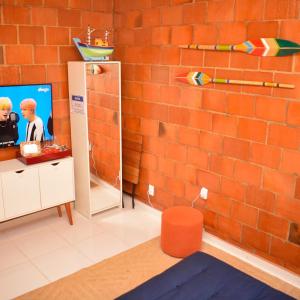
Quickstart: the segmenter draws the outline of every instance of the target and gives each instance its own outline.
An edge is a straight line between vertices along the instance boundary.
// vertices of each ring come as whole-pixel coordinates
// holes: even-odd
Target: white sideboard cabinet
[[[42,210],[48,208],[71,202],[75,200],[74,183],[73,158],[69,157],[52,161],[31,165],[25,165],[17,159],[14,159],[0,162],[0,222]]]

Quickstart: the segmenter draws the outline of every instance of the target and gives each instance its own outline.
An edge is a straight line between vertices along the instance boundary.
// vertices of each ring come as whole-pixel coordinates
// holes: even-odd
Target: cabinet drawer
[[[2,191],[2,187],[1,176],[0,178],[0,221],[4,219],[4,209],[3,198]]]
[[[44,165],[39,168],[40,187],[42,208],[52,207],[53,206],[71,201],[73,201],[75,197],[74,196],[73,159],[67,159],[57,162],[55,162]]]
[[[10,218],[15,217],[39,210],[41,209],[40,197],[39,184],[38,174],[38,170],[34,168],[28,168],[15,171],[6,172],[2,173],[2,181],[3,197],[5,218]]]

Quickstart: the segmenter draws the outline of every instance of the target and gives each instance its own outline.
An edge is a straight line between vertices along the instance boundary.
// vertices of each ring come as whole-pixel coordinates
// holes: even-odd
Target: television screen
[[[33,84],[31,85],[0,86],[0,147],[6,147],[19,145],[22,141],[46,141],[53,140],[52,105],[52,84]]]

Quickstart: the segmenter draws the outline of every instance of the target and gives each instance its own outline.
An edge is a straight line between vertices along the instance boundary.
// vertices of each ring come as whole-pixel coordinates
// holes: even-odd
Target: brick
[[[67,81],[67,70],[66,66],[60,65],[48,65],[47,68],[47,80],[51,82],[63,82]]]
[[[21,44],[44,44],[44,31],[43,27],[22,26],[21,26],[19,28],[19,39]]]
[[[165,140],[158,138],[151,137],[147,136],[144,136],[143,139],[143,151],[151,153],[162,156],[165,154],[166,143],[167,144]]]
[[[230,54],[229,52],[225,52],[219,51],[221,52],[213,51],[207,51],[206,53],[205,51],[204,62],[204,66],[207,67],[229,67],[229,62]]]
[[[130,98],[135,98],[139,99],[142,95],[142,84],[137,82],[133,82],[127,81],[129,82],[125,82],[122,87],[123,88],[122,91],[123,96]]]
[[[3,16],[4,24],[30,24],[30,8],[21,7],[7,6],[3,6]]]
[[[169,7],[163,7],[161,10],[161,24],[164,25],[178,25],[182,24],[183,20],[183,11],[181,6],[171,7],[167,6]]]
[[[47,44],[52,45],[68,45],[69,43],[69,30],[68,28],[58,27],[47,27],[46,30],[46,38]]]
[[[202,107],[203,109],[215,111],[220,112],[225,112],[227,108],[227,106],[226,93],[222,92],[223,91],[209,90],[204,90],[203,92]]]
[[[278,82],[283,83],[290,84],[294,85],[294,88],[290,89],[279,89],[281,88],[274,89],[273,95],[274,97],[289,98],[298,99],[300,91],[300,79],[298,75],[292,72],[288,73],[283,73],[275,72],[275,75],[274,82]],[[300,41],[300,36],[299,39]]]
[[[140,62],[142,62],[146,64],[158,64],[161,58],[160,57],[160,47],[144,47],[141,49],[140,56]]]
[[[161,49],[161,64],[164,65],[178,65],[180,61],[180,49],[176,47],[165,47]]]
[[[241,203],[239,202],[233,201],[231,217],[235,220],[242,223],[254,228],[257,226],[258,214],[258,209],[252,207]]]
[[[289,222],[286,220],[271,214],[261,211],[260,210],[258,224],[258,229],[259,229],[271,234],[283,239],[287,238],[289,226]]]
[[[0,44],[16,44],[17,42],[17,28],[16,26],[6,25],[0,25]]]
[[[12,85],[19,84],[20,82],[20,74],[19,67],[13,66],[4,66],[0,67],[0,84],[5,85]]]
[[[77,49],[73,46],[63,46],[59,47],[59,52],[60,62],[62,63],[66,63],[69,61],[77,61],[81,59],[81,57]]]
[[[171,0],[171,4],[175,5],[179,4],[190,3],[194,0]]]
[[[221,23],[219,29],[219,37],[218,42],[222,44],[239,44],[247,39],[247,31],[246,26],[244,22],[224,22],[226,23]],[[231,33],[234,32],[234,34]]]
[[[33,7],[31,8],[32,18],[32,25],[44,25],[53,26],[57,25],[57,10],[52,8],[37,7]]]
[[[127,116],[124,115],[122,118],[123,118],[123,127],[128,130],[131,131],[136,132],[140,130],[140,119],[135,117]]]
[[[193,146],[197,147],[199,144],[199,140],[200,134],[199,136],[199,131],[184,127],[180,127],[178,131],[178,139],[179,143],[186,145]]]
[[[269,127],[269,129],[268,144],[287,148],[294,149],[298,149],[300,144],[300,130],[297,128],[293,128],[279,125],[271,124]]]
[[[281,166],[281,170],[288,173],[296,174],[300,175],[300,152],[298,151],[294,151],[284,150],[283,153],[282,161]]]
[[[244,116],[248,116],[250,117],[254,116],[255,112],[255,97],[250,95],[238,94],[234,94],[230,93],[228,96],[228,113],[236,115]]]
[[[161,102],[170,104],[177,105],[180,103],[180,97],[181,95],[180,90],[177,86],[162,85],[160,89],[160,100]]]
[[[182,65],[189,66],[196,66],[201,65],[203,64],[203,60],[204,54],[203,56],[203,51],[186,49],[182,49],[181,60]]]
[[[133,105],[133,115],[151,119],[159,120],[165,123],[168,119],[168,107],[164,105],[153,103],[135,101]]]
[[[273,99],[269,97],[258,96],[256,100],[256,116],[263,119],[267,120],[271,120],[280,122],[284,122],[286,117],[286,109],[287,103],[285,100],[277,99]],[[272,109],[269,108],[272,107]]]
[[[101,1],[93,0],[93,9],[97,11],[110,12],[112,12],[113,8],[113,2],[109,0]]]
[[[235,160],[228,158],[224,156],[218,155],[211,155],[210,162],[210,170],[212,171],[228,177],[232,177],[233,175],[235,163]]]
[[[267,126],[265,122],[253,120],[251,119],[245,119],[241,118],[239,119],[238,132],[238,137],[240,138],[252,140],[259,142],[265,142],[267,131]]]
[[[197,148],[193,147],[188,147],[187,158],[187,163],[194,165],[202,169],[207,169],[208,165],[208,153]]]
[[[229,21],[233,21],[234,13],[234,1],[232,0],[224,0],[222,1],[209,1],[208,4],[207,21],[210,22],[218,22],[222,21],[225,22]]]
[[[295,223],[291,223],[290,226],[288,240],[289,241],[295,244],[300,245],[300,230],[299,225]]]
[[[58,24],[59,26],[72,27],[80,27],[81,23],[81,18],[80,11],[74,10],[68,10],[60,9],[58,12]]]
[[[199,109],[201,108],[202,96],[202,90],[198,89],[194,89],[193,87],[186,87],[181,89],[180,102],[178,103],[182,106]]]
[[[203,149],[212,152],[220,153],[222,152],[223,142],[223,137],[219,135],[213,134],[206,132],[200,132],[199,146]]]
[[[264,2],[259,0],[238,0],[236,1],[235,10],[235,19],[239,21],[255,20],[259,20],[262,19],[263,15],[264,7]]]
[[[195,128],[207,130],[211,130],[212,128],[212,114],[208,113],[204,111],[195,111],[191,110],[190,115],[189,126]]]
[[[185,162],[187,157],[187,151],[186,146],[176,144],[172,144],[170,143],[166,145],[166,158],[170,158],[171,159]]]
[[[46,82],[46,70],[45,66],[44,66],[25,65],[21,67],[21,73],[22,83],[27,84],[41,82]]]
[[[166,45],[170,43],[170,28],[165,26],[166,27],[154,27],[152,30],[152,44],[155,45]]]
[[[197,24],[205,21],[206,15],[206,3],[201,3],[197,2],[199,3],[195,3],[183,6],[183,23],[186,24]]]
[[[142,91],[143,99],[147,101],[151,101],[156,102],[160,97],[160,86],[157,84],[144,84],[143,87]]]
[[[81,15],[82,17],[82,27],[85,28],[89,25],[94,28],[112,28],[112,14],[110,13],[96,12],[86,11],[82,11]],[[142,22],[141,16],[140,12],[135,20],[136,24],[135,28],[136,27],[140,27]],[[133,24],[132,24],[128,27],[132,28]]]
[[[150,81],[151,79],[151,66],[145,65],[135,65],[135,67],[134,80],[139,81]]]
[[[151,28],[138,28],[136,29],[132,29],[134,32],[134,44],[138,45],[139,44],[146,46],[151,46],[152,44],[152,32]]]
[[[157,157],[155,155],[147,153],[142,153],[141,162],[141,166],[144,168],[155,171],[157,168]]]
[[[250,151],[250,160],[256,163],[267,166],[271,168],[277,169],[279,166],[281,158],[281,152],[280,148],[275,147],[262,144],[260,144],[252,143]]]
[[[261,61],[261,69],[268,70],[272,70],[281,71],[292,72],[293,58],[292,56],[287,56],[285,57],[281,57],[283,58],[279,63],[275,58],[277,57],[265,57],[265,59]]]
[[[33,60],[33,49],[31,45],[15,45],[11,46],[6,46],[6,63],[9,64],[32,64]],[[22,55],[19,54],[22,53]]]
[[[275,195],[272,193],[268,191],[260,189],[254,186],[250,186],[247,188],[246,197],[246,203],[258,208],[261,209],[271,212],[275,211],[274,210],[275,204]]]
[[[224,217],[220,215],[219,217],[218,215],[218,228],[222,235],[224,237],[228,239],[228,238],[237,242],[240,242],[241,238],[242,230],[242,228],[241,224],[231,218]]]
[[[259,60],[260,58],[256,56],[249,55],[245,61],[245,53],[233,52],[231,54],[230,66],[231,68],[250,69],[256,69],[257,71],[259,64]]]
[[[246,189],[244,185],[237,181],[223,177],[221,181],[221,193],[236,200],[241,201],[243,202],[245,198]]]
[[[264,172],[263,179],[263,187],[273,192],[276,192],[283,195],[290,196],[292,197],[294,195],[295,177],[291,175],[285,174],[278,171],[269,170],[265,170]]]
[[[254,22],[249,22],[247,28],[247,33],[248,39],[258,39],[264,37],[276,37],[279,27],[279,23],[275,21],[267,21],[269,22],[263,21],[258,21]]]
[[[243,228],[242,237],[242,243],[246,245],[261,251],[268,253],[269,248],[270,244],[270,236],[263,232],[249,227],[244,226]]]
[[[224,140],[224,148],[223,150],[225,155],[245,160],[248,160],[249,158],[250,146],[249,142],[236,139],[227,137],[225,137]]]
[[[211,190],[214,192],[220,192],[220,176],[212,173],[200,170],[198,170],[197,173],[197,181],[198,185],[203,186],[204,186],[210,190]]]
[[[300,199],[300,176],[298,179],[297,177],[296,183],[295,194],[295,198]]]
[[[185,125],[185,126],[189,123],[190,117],[190,110],[177,107],[174,107],[170,106],[169,109],[169,122],[181,125]]]
[[[214,230],[217,226],[217,215],[216,213],[209,210],[204,210],[203,214],[204,220],[204,224],[205,228],[209,227],[210,228],[214,228]]]
[[[290,221],[292,221],[299,224],[300,222],[299,210],[300,208],[300,203],[299,199],[295,199],[291,197],[288,197],[282,194],[277,197],[275,207],[275,211],[276,215],[280,216]]]
[[[151,136],[157,137],[158,136],[158,132],[159,122],[156,120],[151,120],[142,118],[141,121],[141,126],[140,130],[141,134]]]
[[[300,264],[300,255],[299,246],[286,242],[276,238],[272,238],[270,253],[271,255],[284,260],[285,262],[290,264],[294,266],[295,267],[299,268]]]
[[[45,7],[63,8],[69,7],[68,6],[68,0],[45,0]]]
[[[224,216],[228,216],[230,215],[231,205],[231,200],[219,194],[211,192],[210,194],[209,192],[209,196],[206,203],[206,208],[219,214]]]
[[[196,24],[194,27],[194,38],[193,43],[198,44],[215,44],[217,43],[218,31],[216,24]],[[209,33],[209,34],[206,33],[210,32]]]
[[[300,33],[299,31],[300,27],[300,23],[299,19],[297,20],[282,20],[281,23],[280,32],[280,36],[281,38],[293,41],[299,42],[300,38]]]
[[[70,8],[82,9],[82,10],[86,9],[87,10],[91,9],[91,0],[70,0],[69,7],[70,5]]]
[[[236,179],[242,182],[248,183],[248,184],[256,186],[260,186],[261,181],[262,169],[263,168],[247,163],[248,162],[237,161],[236,164],[235,168],[235,172],[234,174]]]
[[[152,66],[151,69],[151,80],[157,83],[163,83],[168,84],[169,82],[169,67],[163,66]]]
[[[185,25],[187,26],[176,26],[172,27],[171,36],[171,42],[173,45],[177,45],[190,44],[192,41],[192,33],[193,31],[192,26]]]
[[[167,190],[173,195],[179,197],[183,197],[184,195],[184,193],[185,187],[183,182],[179,180],[171,178],[168,178],[167,181]]]
[[[160,16],[161,18],[160,9],[158,8],[151,8],[153,9],[148,9],[143,12],[142,20],[143,24],[143,27],[147,27],[158,26],[160,23]]]
[[[292,4],[296,1],[289,1],[291,0],[286,1],[278,0],[267,0],[266,3],[265,9],[264,18],[270,20],[277,19],[281,19],[294,18],[296,15],[295,5]]]
[[[217,114],[213,114],[213,131],[221,134],[224,135],[235,137],[237,133],[237,119],[234,117]]]
[[[287,121],[288,123],[293,125],[300,126],[300,102],[289,102],[288,107],[287,117]]]
[[[161,157],[159,157],[158,168],[159,172],[169,177],[173,177],[175,173],[175,162],[172,160],[165,159]]]

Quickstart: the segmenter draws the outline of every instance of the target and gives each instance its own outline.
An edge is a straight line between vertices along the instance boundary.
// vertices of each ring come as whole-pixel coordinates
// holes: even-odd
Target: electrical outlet
[[[154,196],[155,193],[155,189],[154,185],[149,184],[148,189],[148,193],[150,196]]]
[[[202,187],[200,191],[200,198],[204,199],[205,200],[209,199],[208,198],[208,189],[204,187]]]

